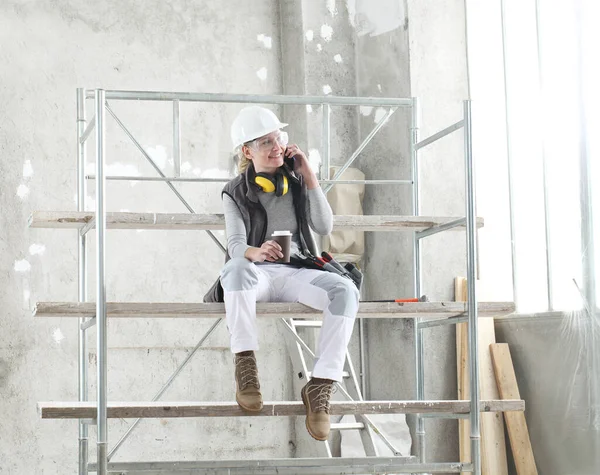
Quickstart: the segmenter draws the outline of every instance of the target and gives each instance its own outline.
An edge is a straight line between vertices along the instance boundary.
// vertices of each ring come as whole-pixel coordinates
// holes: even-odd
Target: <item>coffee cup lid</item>
[[[290,236],[293,234],[289,231],[274,231],[272,235],[273,236]]]

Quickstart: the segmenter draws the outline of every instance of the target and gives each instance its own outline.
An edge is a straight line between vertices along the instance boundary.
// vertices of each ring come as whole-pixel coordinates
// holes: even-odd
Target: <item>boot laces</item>
[[[256,363],[256,360],[254,356],[237,356],[236,359],[236,365],[239,369],[239,373],[240,381],[239,380],[240,389],[244,389],[250,385],[255,387],[258,389],[260,388],[258,376],[258,371]]]
[[[325,412],[329,415],[330,407],[330,398],[332,394],[336,392],[337,388],[333,384],[327,383],[315,383],[308,386],[306,392],[312,402],[311,407],[314,404],[313,412]]]

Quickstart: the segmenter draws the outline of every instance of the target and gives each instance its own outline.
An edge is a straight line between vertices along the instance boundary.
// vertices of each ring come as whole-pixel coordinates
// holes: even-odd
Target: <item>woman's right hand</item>
[[[247,259],[253,262],[264,262],[265,260],[271,262],[277,261],[279,259],[284,257],[281,246],[275,241],[271,240],[263,242],[260,248],[254,247],[250,247],[246,250],[245,255]]]

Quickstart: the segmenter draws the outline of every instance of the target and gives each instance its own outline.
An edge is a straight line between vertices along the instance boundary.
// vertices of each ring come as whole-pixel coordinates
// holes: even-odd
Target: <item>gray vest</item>
[[[247,238],[247,244],[253,247],[260,247],[266,238],[267,224],[267,213],[259,201],[257,193],[259,187],[254,182],[256,173],[252,163],[247,170],[228,182],[223,189],[222,194],[228,194],[236,204],[242,216],[246,230]],[[307,195],[306,186],[301,175],[296,175],[285,166],[289,180],[299,232],[302,253],[308,252],[316,256],[318,253],[314,239],[310,231],[305,213]],[[204,297],[204,302],[223,302],[223,289],[218,278],[211,288]],[[227,252],[225,262],[231,258]]]

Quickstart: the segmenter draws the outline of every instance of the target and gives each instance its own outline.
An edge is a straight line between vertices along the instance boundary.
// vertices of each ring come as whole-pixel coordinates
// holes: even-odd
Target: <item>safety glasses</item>
[[[286,147],[289,141],[287,132],[282,131],[278,131],[278,132],[259,138],[245,144],[248,146],[259,152],[264,152],[272,150],[276,143],[277,144],[282,147]]]

